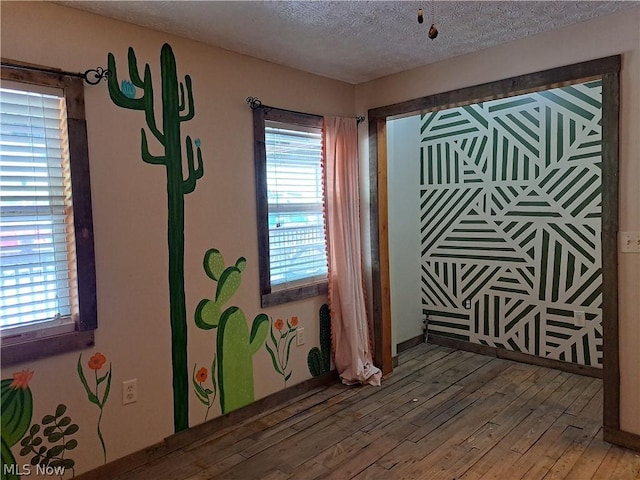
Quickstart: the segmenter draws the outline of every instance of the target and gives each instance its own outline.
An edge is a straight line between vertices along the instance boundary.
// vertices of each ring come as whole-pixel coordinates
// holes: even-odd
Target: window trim
[[[79,315],[73,332],[32,339],[27,339],[23,342],[2,345],[0,349],[1,360],[4,365],[11,365],[89,347],[94,344],[94,332],[97,327],[97,311],[95,257],[90,178],[86,120],[85,115],[83,79],[62,73],[52,73],[28,69],[37,66],[2,58],[1,79],[27,84],[40,85],[62,89],[66,100],[69,150],[76,250],[76,267]]]
[[[258,241],[258,255],[261,307],[266,307],[326,294],[328,290],[328,280],[292,288],[286,288],[272,291],[270,279],[270,255],[268,217],[267,180],[265,134],[265,121],[272,121],[298,125],[308,127],[323,128],[323,117],[315,115],[263,106],[253,110],[254,132],[254,151],[256,190],[256,198]]]

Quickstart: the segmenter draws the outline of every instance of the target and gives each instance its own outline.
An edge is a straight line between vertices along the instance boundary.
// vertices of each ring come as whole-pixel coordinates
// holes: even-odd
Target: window
[[[322,170],[322,117],[264,107],[254,110],[255,150],[261,296],[263,307],[322,294],[327,292],[327,263],[324,227]]]
[[[87,346],[93,344],[93,331],[96,327],[95,270],[87,145],[82,79],[69,76],[3,65],[0,93],[0,333],[2,340],[2,363],[12,364]]]

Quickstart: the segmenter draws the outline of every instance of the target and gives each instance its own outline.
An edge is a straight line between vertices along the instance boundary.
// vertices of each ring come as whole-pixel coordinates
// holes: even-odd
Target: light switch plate
[[[626,253],[640,253],[640,232],[620,232],[619,239],[620,237],[620,248],[621,252]]]

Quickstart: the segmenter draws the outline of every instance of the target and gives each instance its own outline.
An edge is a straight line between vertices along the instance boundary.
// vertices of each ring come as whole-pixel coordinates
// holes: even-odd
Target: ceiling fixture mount
[[[431,40],[435,39],[438,35],[438,30],[435,24],[435,0],[431,0],[431,17],[432,23],[427,35]],[[419,25],[424,22],[424,13],[422,8],[419,7],[417,17]]]

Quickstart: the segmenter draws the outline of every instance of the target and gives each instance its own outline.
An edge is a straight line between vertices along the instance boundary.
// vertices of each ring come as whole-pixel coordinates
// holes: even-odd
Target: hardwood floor
[[[264,414],[247,420],[117,478],[121,480],[216,479],[269,480],[292,479],[384,479],[473,480],[640,479],[640,453],[607,444],[602,439],[602,380],[436,346],[423,344],[403,353],[393,374],[379,387],[347,387],[338,384],[315,390]]]

